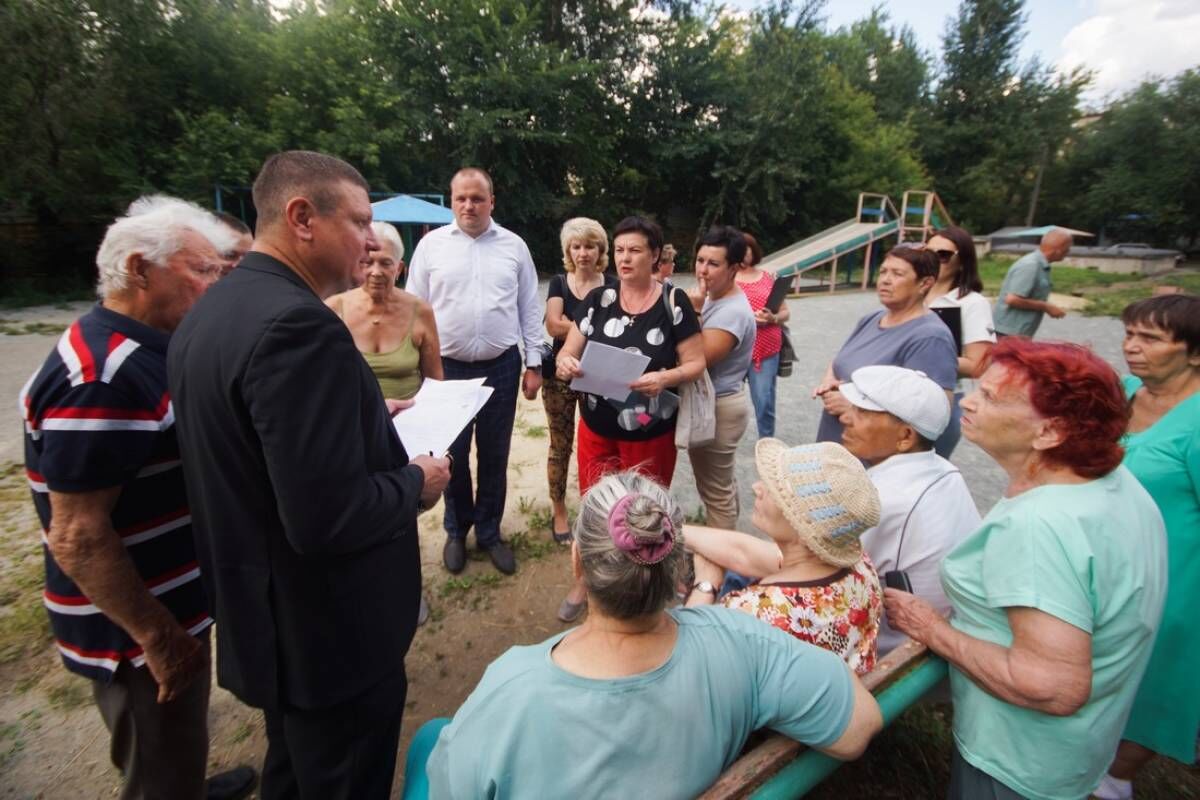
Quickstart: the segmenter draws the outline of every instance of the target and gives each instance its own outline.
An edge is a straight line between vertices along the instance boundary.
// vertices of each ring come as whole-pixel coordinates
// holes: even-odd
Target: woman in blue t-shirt
[[[841,443],[842,427],[838,418],[849,410],[850,405],[836,388],[849,378],[859,367],[879,365],[899,366],[922,372],[944,389],[950,399],[957,383],[958,353],[951,331],[923,302],[939,275],[940,267],[937,256],[920,244],[910,245],[901,243],[889,251],[880,267],[876,285],[877,294],[883,307],[862,317],[829,366],[821,383],[812,394],[824,404],[816,440]]]
[[[634,471],[602,477],[584,498],[573,532],[572,567],[586,585],[591,611],[585,624],[535,645],[512,648],[489,666],[479,684],[442,732],[427,762],[431,798],[521,797],[624,797],[693,798],[703,792],[737,757],[752,731],[767,727],[840,759],[858,758],[882,723],[877,703],[837,655],[798,640],[745,614],[718,607],[666,609],[686,571],[681,511],[662,486]],[[715,591],[704,583],[693,592]]]

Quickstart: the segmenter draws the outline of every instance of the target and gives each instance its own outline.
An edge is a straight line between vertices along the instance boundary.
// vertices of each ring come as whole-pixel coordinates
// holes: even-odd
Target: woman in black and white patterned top
[[[557,360],[557,375],[566,382],[580,375],[579,359],[588,340],[646,355],[651,359],[643,375],[630,385],[631,394],[622,402],[586,394],[581,405],[577,452],[581,496],[605,473],[636,468],[669,488],[677,454],[674,439],[678,395],[670,390],[699,377],[705,366],[699,321],[689,300],[683,291],[668,287],[669,297],[664,301],[662,286],[653,278],[653,267],[660,257],[664,239],[658,224],[640,217],[627,217],[613,230],[613,257],[619,286],[594,288],[576,308],[575,323]],[[571,622],[582,610],[586,595],[582,585],[576,585],[559,610],[559,617]]]

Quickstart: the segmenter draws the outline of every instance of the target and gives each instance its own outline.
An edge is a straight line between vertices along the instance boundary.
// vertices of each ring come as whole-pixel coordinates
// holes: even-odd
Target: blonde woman
[[[615,279],[604,274],[608,259],[608,244],[606,231],[600,223],[590,218],[579,217],[568,220],[563,226],[560,235],[564,273],[553,277],[549,283],[545,322],[547,331],[553,339],[553,355],[545,365],[542,398],[546,413],[550,439],[547,467],[548,483],[553,515],[552,534],[556,543],[569,544],[571,537],[565,500],[566,485],[575,432],[575,414],[578,395],[570,389],[567,382],[558,379],[554,373],[555,358],[561,350],[572,327],[576,310],[589,292],[601,286],[616,286]]]

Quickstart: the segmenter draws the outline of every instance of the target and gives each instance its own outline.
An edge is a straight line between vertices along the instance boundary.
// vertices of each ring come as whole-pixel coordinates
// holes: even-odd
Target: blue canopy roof
[[[372,203],[374,220],[392,223],[438,225],[448,224],[454,220],[453,214],[450,209],[404,194]]]

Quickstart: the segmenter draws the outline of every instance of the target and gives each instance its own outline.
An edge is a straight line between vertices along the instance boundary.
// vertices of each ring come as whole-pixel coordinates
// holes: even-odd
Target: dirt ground
[[[54,345],[60,329],[83,312],[88,304],[2,312],[0,332],[0,397],[10,411],[0,436],[0,798],[104,798],[117,796],[121,779],[108,759],[106,730],[92,705],[89,683],[66,672],[51,644],[41,602],[42,557],[37,523],[22,467],[20,428],[12,414],[20,388]],[[567,552],[550,541],[545,469],[547,438],[542,404],[520,399],[510,464],[508,501],[502,530],[518,553],[519,571],[512,577],[500,575],[482,555],[473,551],[466,571],[453,577],[441,567],[441,505],[425,513],[420,520],[424,587],[432,609],[430,621],[419,629],[406,663],[410,683],[400,751],[403,755],[414,730],[431,717],[452,715],[481,677],[486,666],[511,645],[537,642],[566,627],[554,615],[570,581]],[[245,706],[224,690],[214,687],[210,711],[210,772],[240,764],[261,765],[266,745],[261,712]],[[393,795],[399,797],[403,777],[401,760]],[[567,497],[573,507],[578,493]],[[578,486],[573,471],[569,485]]]
[[[52,648],[40,596],[43,572],[38,526],[23,473],[21,434],[14,401],[24,383],[52,348],[63,327],[86,310],[86,302],[0,313],[0,398],[9,424],[0,425],[0,798],[104,798],[117,796],[121,780],[107,757],[107,734],[92,703],[88,683],[66,672]],[[429,718],[452,715],[478,681],[487,665],[510,646],[540,641],[565,627],[553,616],[570,580],[567,552],[550,541],[544,460],[548,443],[541,404],[520,399],[510,464],[508,501],[502,530],[518,551],[519,569],[514,577],[499,575],[482,554],[474,554],[462,576],[450,576],[441,565],[441,507],[420,518],[424,589],[433,609],[429,623],[418,631],[407,660],[410,686],[393,797],[400,797],[404,755],[414,731]],[[814,800],[842,800],[847,797],[911,798],[943,796],[951,746],[945,708],[911,709],[884,733],[864,759],[834,775],[813,794]],[[780,382],[780,439],[806,442],[816,426],[817,407],[807,398],[810,389],[858,316],[875,307],[873,295],[851,293],[807,298],[792,307],[795,330],[803,330],[803,353],[794,376]],[[261,766],[266,744],[261,714],[215,686],[210,709],[210,772],[242,764]],[[1047,321],[1046,336],[1089,343],[1120,370],[1120,321],[1069,314],[1066,319]],[[1200,770],[1159,760],[1139,787],[1139,795],[1154,800],[1200,797]],[[972,444],[964,442],[955,455],[982,512],[987,510],[1003,490],[1004,474]],[[688,512],[698,506],[687,458],[680,458],[672,491]],[[739,447],[737,471],[743,487],[753,480],[753,439],[749,434]],[[568,503],[575,508],[578,497],[569,487]],[[1062,305],[1082,300],[1054,296]],[[573,472],[568,487],[578,486]]]

